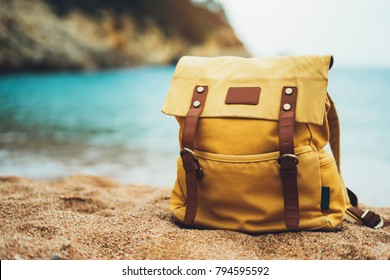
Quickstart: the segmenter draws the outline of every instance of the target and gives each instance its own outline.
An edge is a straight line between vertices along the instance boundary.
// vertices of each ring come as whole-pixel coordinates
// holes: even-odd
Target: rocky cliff
[[[123,67],[141,64],[165,64],[176,62],[181,55],[249,55],[224,18],[221,7],[213,12],[200,4],[195,5],[189,0],[135,0],[129,1],[115,0],[0,0],[0,72],[31,70],[93,69],[116,67]]]

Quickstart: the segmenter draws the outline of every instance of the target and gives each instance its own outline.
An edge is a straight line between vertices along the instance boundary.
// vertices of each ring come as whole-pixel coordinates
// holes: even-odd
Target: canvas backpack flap
[[[187,115],[195,85],[208,85],[210,94],[200,117],[230,117],[278,120],[279,116],[279,107],[281,99],[280,90],[287,85],[299,87],[299,96],[297,102],[296,122],[322,125],[324,120],[324,112],[327,89],[328,71],[332,56],[286,56],[284,57],[260,57],[256,58],[222,57],[209,58],[201,57],[182,57],[177,65],[168,94],[163,107],[162,112],[169,115],[184,117]],[[252,106],[226,106],[225,102],[227,91],[232,87],[261,87],[259,104]]]
[[[197,161],[194,166],[190,161],[190,167],[201,165],[206,175],[204,179],[190,179],[196,183],[195,192],[187,187],[194,184],[188,182],[189,172],[183,168],[186,164],[183,160],[183,150],[178,162],[178,176],[173,189],[170,208],[175,220],[197,227],[208,228],[223,228],[248,232],[264,232],[289,230],[283,197],[282,181],[279,174],[278,163],[279,152],[278,147],[279,139],[278,130],[280,114],[284,107],[281,100],[293,92],[296,97],[294,134],[295,152],[300,161],[298,169],[299,201],[299,229],[332,229],[340,222],[345,210],[345,189],[337,170],[335,160],[322,149],[329,141],[328,121],[326,117],[329,101],[327,94],[328,68],[332,61],[332,56],[286,56],[284,57],[250,58],[226,57],[205,58],[199,57],[183,57],[177,65],[168,94],[163,107],[163,113],[177,117],[180,125],[180,136],[183,135],[190,110],[200,107],[193,131],[194,135],[189,150]],[[192,220],[186,218],[192,210]],[[181,148],[186,148],[181,137]]]

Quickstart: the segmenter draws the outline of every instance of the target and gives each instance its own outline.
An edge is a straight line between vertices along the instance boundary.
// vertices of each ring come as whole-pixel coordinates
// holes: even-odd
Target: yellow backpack
[[[180,126],[179,137],[181,151],[177,163],[177,176],[170,203],[170,211],[175,221],[197,228],[224,229],[253,233],[295,230],[332,230],[340,223],[346,212],[361,223],[376,228],[383,226],[384,222],[379,216],[371,211],[363,211],[357,208],[357,197],[345,187],[340,174],[339,122],[335,107],[327,91],[328,71],[333,63],[333,56],[285,56],[262,58],[217,57],[213,58],[195,57],[184,57],[178,62],[162,112],[176,117]],[[324,148],[329,142],[333,156],[327,153]]]

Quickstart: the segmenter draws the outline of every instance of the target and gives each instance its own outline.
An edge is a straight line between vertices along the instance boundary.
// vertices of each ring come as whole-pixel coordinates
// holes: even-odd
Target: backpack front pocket
[[[195,154],[204,172],[204,177],[197,181],[198,195],[198,205],[197,214],[193,226],[203,228],[219,228],[250,232],[285,231],[286,227],[284,223],[284,202],[282,182],[279,173],[279,166],[277,162],[280,152],[252,155],[222,155],[195,150]],[[323,216],[320,206],[321,198],[321,178],[318,155],[310,146],[303,146],[295,149],[295,154],[299,157],[298,172],[298,186],[300,217],[300,229],[311,229],[325,226],[329,223]],[[178,159],[178,178],[173,193],[172,201],[177,203],[172,212],[177,220],[182,221],[184,216],[186,191],[185,186],[185,173],[181,165],[182,160]]]

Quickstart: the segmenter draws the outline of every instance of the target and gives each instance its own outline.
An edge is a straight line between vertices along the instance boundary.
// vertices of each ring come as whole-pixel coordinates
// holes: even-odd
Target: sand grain
[[[0,177],[0,259],[186,259],[390,259],[390,227],[384,229],[374,230],[345,221],[340,226],[338,232],[305,232],[252,235],[222,230],[202,230],[186,229],[178,226],[171,221],[168,211],[170,189],[166,189],[118,184],[106,178],[86,176],[71,176],[58,181],[46,181],[40,182],[18,177]],[[378,208],[373,209],[388,219],[390,215],[390,208]]]

